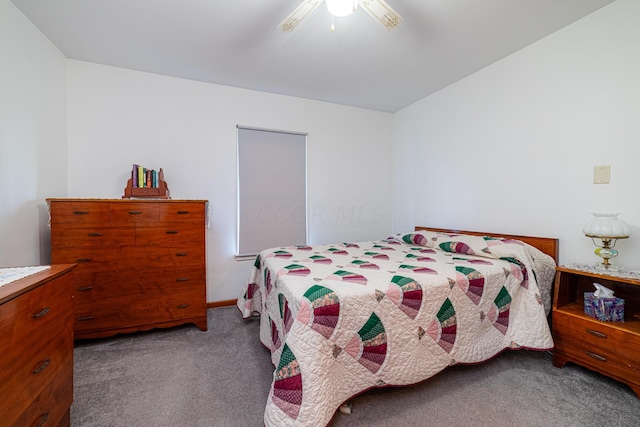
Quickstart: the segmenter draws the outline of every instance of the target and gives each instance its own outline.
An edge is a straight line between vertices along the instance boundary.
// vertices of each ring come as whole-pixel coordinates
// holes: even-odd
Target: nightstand
[[[552,328],[555,347],[553,361],[554,366],[561,368],[569,361],[601,373],[629,385],[640,399],[640,278],[637,274],[626,276],[621,272],[603,272],[591,268],[571,265],[557,268],[552,313]],[[594,281],[614,291],[614,295],[625,300],[625,322],[602,322],[584,314],[584,292],[591,292],[595,290]]]

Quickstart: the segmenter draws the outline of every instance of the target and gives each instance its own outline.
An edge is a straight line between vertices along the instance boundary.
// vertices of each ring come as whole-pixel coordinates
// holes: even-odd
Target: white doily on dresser
[[[18,267],[0,268],[0,286],[10,283],[23,278],[30,275],[40,272],[49,268],[49,266],[35,266],[31,267]]]

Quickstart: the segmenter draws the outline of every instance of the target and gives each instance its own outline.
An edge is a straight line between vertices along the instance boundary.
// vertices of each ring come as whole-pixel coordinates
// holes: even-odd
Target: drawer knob
[[[601,332],[590,329],[586,329],[586,332],[597,337],[602,338],[607,338],[607,335]]]
[[[82,292],[91,290],[92,288],[92,286],[80,286],[82,287],[77,287],[77,290]]]
[[[169,230],[165,232],[167,233],[165,234],[171,234],[169,235],[178,234],[178,231],[176,230]]]
[[[49,418],[49,413],[47,412],[43,414],[42,414],[38,420],[34,425],[34,427],[41,427],[45,425]]]
[[[602,361],[607,361],[606,357],[600,355],[589,351],[586,351],[585,354],[597,360]]]
[[[78,263],[85,263],[90,262],[93,260],[89,258],[82,258],[75,261]]]
[[[176,282],[186,282],[190,279],[186,277],[181,277],[176,279]]]
[[[191,212],[187,211],[177,211],[178,216],[179,215],[183,215],[188,214]]]
[[[74,211],[73,214],[76,215],[87,215],[90,213],[87,211]]]
[[[92,232],[87,234],[89,235],[87,236],[92,237],[102,237],[103,235],[103,233],[99,232]]]
[[[50,307],[47,307],[45,308],[39,312],[33,315],[33,318],[40,318],[44,316],[50,311]]]
[[[45,370],[50,364],[50,359],[46,359],[46,360],[42,362],[42,363],[39,367],[32,371],[33,374],[35,375],[39,374]]]
[[[94,316],[92,315],[87,315],[89,316],[85,316],[77,317],[76,320],[79,321],[89,321],[94,319]]]
[[[128,213],[131,215],[139,215],[143,213],[142,211],[129,211]]]
[[[178,252],[180,253],[176,253],[175,256],[179,257],[183,257],[188,256],[188,253],[182,252]]]
[[[181,304],[176,307],[179,309],[184,309],[189,307],[189,304]]]

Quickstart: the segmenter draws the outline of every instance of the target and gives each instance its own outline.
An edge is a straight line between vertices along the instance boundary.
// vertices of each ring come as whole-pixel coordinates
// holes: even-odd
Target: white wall
[[[235,262],[235,125],[309,132],[309,171],[310,243],[372,239],[419,224],[560,237],[562,263],[594,260],[591,243],[580,231],[592,211],[618,211],[633,228],[632,238],[618,243],[620,264],[635,267],[640,248],[639,158],[640,144],[640,28],[640,1],[619,0],[572,25],[393,115],[353,108],[166,77],[68,60],[7,0],[0,0],[0,232],[0,266],[39,264],[50,262],[45,197],[121,197],[132,162],[165,169],[173,198],[209,199],[214,210],[208,236],[208,301],[237,298],[251,263]],[[611,164],[612,184],[592,185],[593,165]]]
[[[50,263],[48,219],[45,197],[66,196],[67,185],[66,60],[59,50],[8,0],[0,0],[0,267],[33,265]]]
[[[621,218],[632,226],[632,238],[617,242],[621,254],[615,262],[638,270],[640,250],[640,61],[640,2],[636,0],[618,0],[604,8],[518,52],[398,112],[395,117],[394,230],[403,230],[416,224],[454,228],[556,237],[560,238],[560,263],[596,262],[592,242],[581,233],[581,228],[591,217],[590,212],[622,212]],[[593,185],[594,165],[611,165],[611,184]]]
[[[309,233],[310,243],[368,240],[387,237],[391,231],[391,177],[390,159],[392,154],[393,118],[391,114],[151,74],[77,61],[68,61],[69,97],[69,197],[121,198],[133,162],[154,169],[162,167],[173,199],[209,199],[212,208],[211,227],[207,232],[208,270],[208,302],[237,298],[248,278],[252,261],[235,262],[236,196],[236,125],[304,132],[308,132],[308,197],[310,221]]]

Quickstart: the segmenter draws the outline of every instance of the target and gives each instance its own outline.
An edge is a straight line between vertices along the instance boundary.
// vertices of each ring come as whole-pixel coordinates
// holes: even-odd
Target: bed
[[[353,396],[375,387],[408,385],[423,381],[451,365],[484,362],[506,349],[551,350],[553,343],[547,319],[558,251],[557,239],[491,234],[421,227],[377,241],[272,248],[262,251],[256,258],[251,275],[237,304],[244,318],[260,316],[260,342],[270,350],[275,372],[264,415],[265,426],[325,426],[330,422],[336,410]]]

